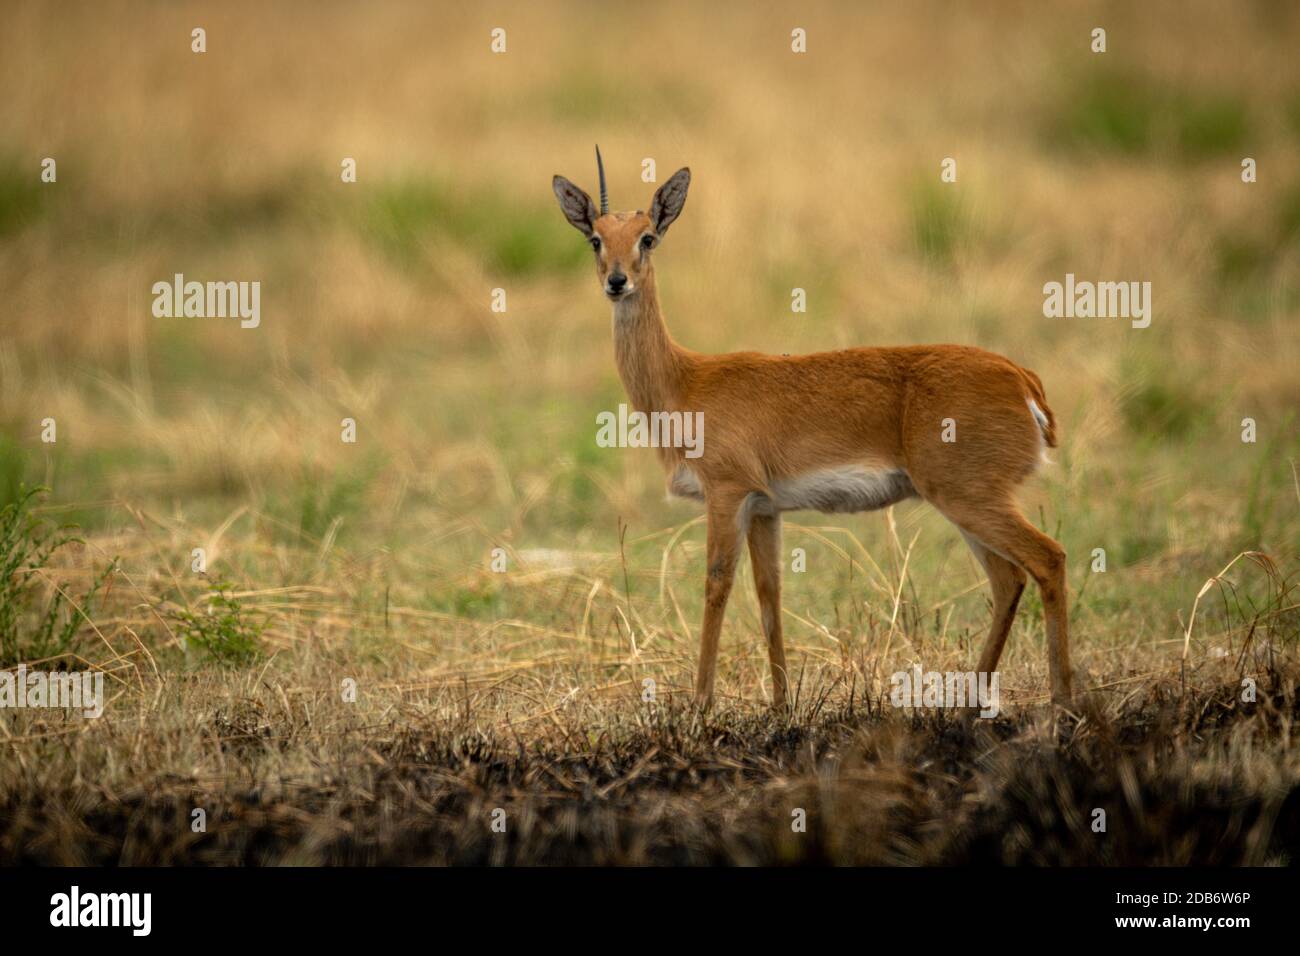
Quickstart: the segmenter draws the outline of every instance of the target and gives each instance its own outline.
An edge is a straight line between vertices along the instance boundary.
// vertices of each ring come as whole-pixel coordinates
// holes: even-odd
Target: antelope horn
[[[598,145],[596,147],[596,154],[599,178],[600,210],[600,214],[605,216],[609,211],[605,174],[601,157]]]

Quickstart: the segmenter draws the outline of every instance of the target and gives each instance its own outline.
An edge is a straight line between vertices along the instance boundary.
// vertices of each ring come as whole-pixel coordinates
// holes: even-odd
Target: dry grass
[[[574,3],[486,9],[452,4],[280,5],[23,5],[8,13],[0,49],[0,508],[26,483],[51,486],[42,517],[81,525],[81,539],[5,583],[22,631],[0,666],[39,661],[31,636],[59,590],[73,635],[46,664],[105,668],[113,698],[102,720],[0,709],[0,859],[54,862],[1291,862],[1297,835],[1296,681],[1300,319],[1300,93],[1294,9],[1202,3],[972,9],[952,4],[621,8]],[[602,306],[579,241],[553,206],[552,172],[590,185],[595,140],[609,164],[615,206],[645,206],[640,159],[694,170],[688,208],[657,255],[668,324],[689,347],[799,352],[850,345],[956,341],[1002,351],[1040,373],[1063,430],[1059,459],[1025,490],[1026,513],[1067,545],[1081,713],[1057,727],[1048,715],[1040,604],[1028,593],[1003,660],[1004,716],[969,729],[941,714],[912,718],[881,703],[894,670],[969,668],[989,618],[982,575],[953,530],[920,504],[851,520],[792,515],[784,547],[806,549],[808,572],[787,574],[784,610],[801,705],[788,721],[766,714],[766,664],[748,570],[742,571],[724,633],[718,710],[703,719],[686,710],[702,600],[703,530],[689,505],[666,502],[650,455],[594,447],[595,414],[622,401]],[[173,274],[263,282],[262,327],[150,316],[150,284]],[[1065,275],[1153,282],[1152,326],[1043,319],[1041,286]],[[1107,26],[1111,52],[1087,53],[1088,30]],[[59,159],[57,185],[33,182],[45,155]],[[942,157],[958,158],[958,185],[936,183]],[[809,54],[789,54],[791,26],[808,28]],[[508,28],[509,54],[487,52],[491,27]],[[209,53],[189,53],[189,29],[207,26]],[[358,158],[359,183],[338,182],[341,157]],[[1259,159],[1259,183],[1239,182],[1243,155]],[[338,441],[341,418],[358,420],[358,444]],[[207,808],[208,834],[190,832],[189,810]],[[808,290],[809,312],[788,311],[793,286]],[[1093,807],[1108,809],[1106,836],[1089,830]],[[507,809],[507,834],[487,828],[492,808]],[[495,547],[510,555],[507,574],[487,570]],[[509,292],[505,316],[488,310],[496,286]],[[58,420],[58,443],[39,441],[43,418]],[[1242,417],[1258,422],[1258,443],[1240,441]],[[808,832],[790,832],[794,807],[808,809]],[[207,549],[207,575],[190,571],[194,547]],[[357,703],[340,701],[344,677],[358,681]],[[1258,682],[1258,702],[1241,701],[1244,677]]]
[[[8,712],[0,761],[0,859],[55,864],[244,864],[397,863],[1274,864],[1292,861],[1300,834],[1300,759],[1294,746],[1300,626],[1295,590],[1263,555],[1249,554],[1205,584],[1183,640],[1084,648],[1078,656],[1085,685],[1077,715],[1058,721],[1045,707],[1038,661],[1021,652],[1004,672],[1003,716],[967,724],[954,714],[901,712],[889,702],[889,674],[920,659],[934,669],[964,669],[971,651],[902,611],[824,635],[839,654],[797,640],[798,692],[794,714],[780,718],[762,706],[764,668],[757,645],[729,650],[721,705],[706,716],[689,707],[690,629],[652,624],[605,581],[567,568],[522,575],[511,586],[535,607],[583,619],[570,628],[505,617],[484,621],[391,603],[361,612],[351,596],[325,584],[235,592],[244,626],[257,620],[266,658],[249,667],[205,666],[168,634],[180,608],[120,572],[76,661],[109,673],[113,700],[99,721],[29,710]],[[189,827],[196,807],[207,813],[206,833]],[[1104,835],[1090,829],[1097,808],[1108,816]],[[642,699],[647,674],[657,681],[655,701]],[[342,700],[348,678],[360,689],[355,703]],[[1241,600],[1254,583],[1263,589],[1260,603]],[[504,834],[491,829],[496,810],[506,813]],[[807,830],[791,830],[797,810],[806,812]],[[1254,701],[1242,693],[1244,676],[1258,687]],[[899,596],[912,586],[904,576],[892,586]]]
[[[594,699],[507,678],[480,689],[406,692],[422,702],[344,712],[327,693],[238,680],[197,680],[170,689],[134,718],[112,718],[113,743],[34,725],[19,743],[27,766],[8,776],[0,811],[0,851],[7,862],[58,864],[664,864],[832,864],[1265,865],[1289,862],[1300,847],[1300,788],[1291,736],[1297,712],[1294,682],[1270,674],[1258,705],[1241,706],[1235,683],[1142,680],[1059,733],[1026,712],[969,727],[942,714],[904,718],[879,699],[858,699],[851,705],[806,704],[790,722],[739,707],[707,719],[680,707]],[[207,832],[195,834],[189,825],[194,807],[207,811]],[[532,690],[565,703],[538,712]],[[1106,812],[1106,833],[1091,831],[1097,808]],[[791,829],[796,811],[806,812],[806,833]],[[497,810],[505,812],[505,833],[492,831]],[[130,776],[111,774],[120,761],[131,766]]]

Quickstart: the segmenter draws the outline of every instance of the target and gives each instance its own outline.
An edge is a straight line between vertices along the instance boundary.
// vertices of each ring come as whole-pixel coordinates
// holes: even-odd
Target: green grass
[[[335,523],[339,523],[336,536],[341,539],[352,531],[348,524],[362,513],[367,489],[380,466],[377,461],[372,460],[355,470],[330,473],[323,470],[301,478],[294,486],[274,492],[265,510],[275,520],[268,524],[272,538],[282,542],[308,547],[319,544]]]
[[[909,189],[906,198],[910,215],[913,240],[920,256],[934,265],[951,265],[956,251],[975,238],[974,220],[955,184],[946,184],[934,179],[916,179]]]
[[[419,603],[420,607],[453,615],[459,618],[480,621],[491,620],[510,616],[510,605],[500,585],[484,577],[480,583],[439,588],[426,594]]]
[[[765,314],[780,317],[779,325],[786,336],[808,324],[819,325],[837,317],[837,305],[841,290],[841,267],[832,250],[803,247],[803,254],[777,260],[764,268],[765,296],[760,305]],[[796,288],[803,288],[806,294],[806,313],[791,312],[792,291]]]
[[[1280,195],[1264,215],[1236,226],[1221,228],[1213,240],[1215,275],[1226,292],[1237,292],[1243,286],[1269,282],[1287,254],[1300,243],[1300,180],[1280,189]]]
[[[1256,446],[1257,454],[1246,484],[1239,536],[1239,546],[1244,549],[1277,550],[1280,554],[1286,547],[1285,542],[1272,537],[1286,520],[1280,516],[1289,508],[1294,508],[1295,459],[1288,460],[1281,452],[1285,436],[1294,434],[1295,416],[1292,412],[1279,423],[1280,427]],[[1289,478],[1293,482],[1290,488],[1287,484]]]
[[[1300,139],[1300,89],[1291,94],[1284,107],[1284,116],[1292,134]]]
[[[0,667],[31,660],[41,660],[62,654],[68,650],[94,610],[94,597],[113,570],[111,562],[83,593],[71,599],[68,592],[72,585],[61,585],[47,567],[57,552],[79,541],[69,528],[58,527],[34,511],[44,498],[45,490],[20,488],[14,500],[0,509]]]
[[[1210,91],[1177,87],[1138,72],[1108,72],[1101,68],[1074,77],[1066,83],[1044,124],[1044,136],[1050,145],[1070,151],[1104,153],[1136,158],[1165,155],[1183,161],[1200,161],[1239,152],[1250,139],[1251,124],[1245,99],[1231,91]]]
[[[266,625],[264,618],[246,608],[241,601],[232,596],[233,584],[215,579],[208,584],[208,592],[195,608],[177,608],[168,612],[186,653],[197,653],[204,662],[231,667],[248,667],[261,656],[260,637]]]
[[[432,238],[441,238],[481,258],[487,266],[506,278],[574,270],[590,261],[590,252],[556,212],[549,192],[530,201],[518,201],[495,190],[421,176],[413,175],[381,183],[368,195],[360,223],[364,234],[400,265],[422,272]]]
[[[529,111],[539,111],[559,124],[589,128],[602,128],[646,122],[656,117],[672,116],[676,122],[693,120],[708,113],[708,92],[677,77],[657,76],[637,79],[633,94],[625,78],[605,75],[583,68],[567,72],[541,88],[536,96],[523,99]]]
[[[58,183],[41,183],[39,164],[10,155],[0,155],[0,239],[15,234],[39,219],[46,209],[47,190],[59,189]]]
[[[1158,443],[1186,440],[1205,424],[1212,412],[1208,402],[1186,378],[1163,362],[1153,358],[1146,361],[1131,359],[1125,361],[1123,380],[1128,383],[1122,394],[1120,406],[1124,421],[1135,440]]]
[[[29,452],[16,440],[4,431],[0,431],[0,507],[16,504],[23,495],[23,483],[27,475]]]

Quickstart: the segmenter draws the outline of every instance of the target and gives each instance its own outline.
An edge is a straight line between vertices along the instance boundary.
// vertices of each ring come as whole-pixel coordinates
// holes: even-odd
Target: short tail
[[[1058,448],[1058,438],[1055,416],[1046,400],[1041,380],[1033,371],[1020,368],[1028,393],[1027,400],[1030,408],[1042,432],[1046,446],[1050,448]]]

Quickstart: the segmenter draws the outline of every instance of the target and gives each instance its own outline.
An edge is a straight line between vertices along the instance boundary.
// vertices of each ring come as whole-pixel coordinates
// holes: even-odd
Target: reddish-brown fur
[[[743,535],[747,536],[772,670],[774,703],[785,707],[789,693],[780,614],[780,514],[745,516],[750,495],[772,496],[772,483],[849,465],[905,472],[916,492],[959,527],[988,575],[995,610],[991,630],[977,666],[980,672],[995,670],[1028,575],[1040,586],[1044,601],[1052,698],[1065,706],[1071,699],[1066,612],[1065,555],[1060,545],[1025,520],[1014,503],[1014,490],[1034,471],[1045,445],[1057,445],[1056,424],[1036,374],[999,355],[968,346],[944,345],[854,349],[780,358],[751,352],[707,356],[679,346],[667,332],[657,298],[652,251],[683,205],[690,172],[682,169],[659,190],[649,212],[599,214],[587,194],[559,176],[554,187],[568,220],[597,245],[596,271],[608,295],[611,277],[626,276],[625,290],[614,301],[615,356],[632,405],[639,411],[703,412],[706,431],[702,457],[687,460],[682,449],[658,450],[671,482],[684,466],[699,483],[707,514],[706,602],[695,695],[702,705],[711,700],[720,630]],[[1032,398],[1048,421],[1041,429],[1028,404]],[[942,441],[946,419],[955,423],[956,441]]]

